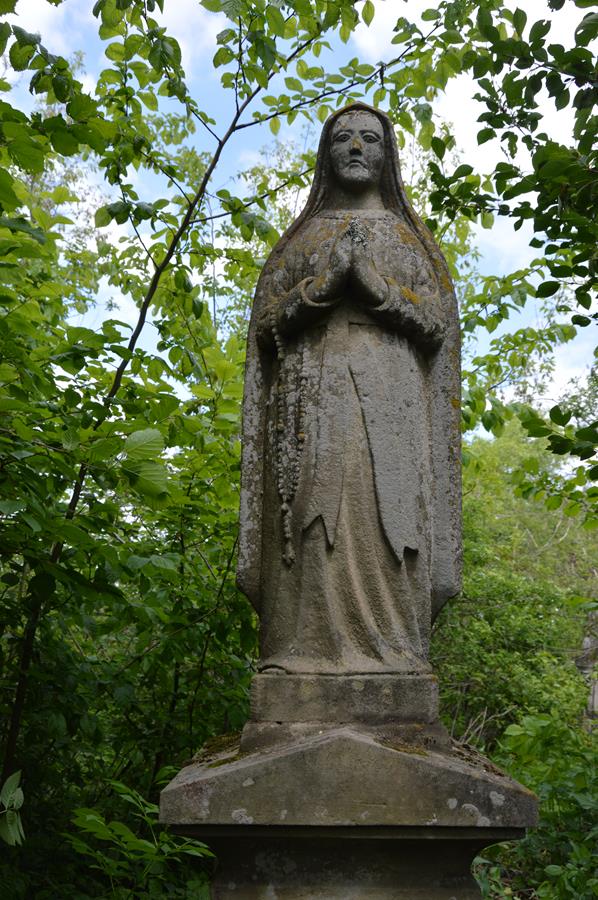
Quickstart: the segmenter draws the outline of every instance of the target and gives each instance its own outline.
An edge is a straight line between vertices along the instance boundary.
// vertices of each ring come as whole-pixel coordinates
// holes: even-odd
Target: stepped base
[[[349,717],[350,724],[323,724],[322,703],[334,696],[339,682],[333,677],[259,675],[254,681],[252,719],[245,727],[242,739],[203,753],[195,763],[183,769],[161,794],[160,819],[181,833],[202,839],[215,851],[218,861],[212,891],[213,900],[430,900],[479,900],[481,893],[469,871],[474,856],[491,843],[523,837],[526,828],[537,824],[537,799],[478,754],[452,743],[435,716],[436,682],[431,676],[418,676],[407,691],[405,677],[370,676],[343,678],[347,697],[339,695],[333,709],[336,718]]]

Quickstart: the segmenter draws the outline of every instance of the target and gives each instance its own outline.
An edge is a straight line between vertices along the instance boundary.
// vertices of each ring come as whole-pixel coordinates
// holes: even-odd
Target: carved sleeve
[[[276,343],[276,336],[290,337],[318,321],[326,311],[336,304],[336,300],[315,302],[309,295],[311,285],[315,281],[314,277],[307,277],[289,289],[288,285],[289,279],[287,270],[282,268],[276,273],[264,276],[263,297],[257,323],[257,339],[263,349],[274,350]]]
[[[443,342],[446,326],[440,306],[439,292],[429,293],[429,284],[422,285],[423,291],[415,290],[400,284],[393,277],[383,276],[383,280],[386,286],[386,295],[380,302],[369,307],[369,311],[372,316],[393,329],[408,336],[423,349],[436,350]]]

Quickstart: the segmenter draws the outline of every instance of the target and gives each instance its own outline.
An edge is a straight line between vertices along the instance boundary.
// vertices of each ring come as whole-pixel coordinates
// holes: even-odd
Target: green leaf
[[[12,32],[10,25],[6,22],[2,22],[0,25],[0,55],[4,54],[7,44],[9,38]]]
[[[15,182],[9,172],[4,169],[0,168],[0,204],[6,209],[12,210],[16,208],[20,203],[19,199],[13,188]]]
[[[593,443],[598,443],[598,423],[597,425],[587,426],[576,430],[575,434],[577,439],[584,441],[589,441]]]
[[[13,25],[13,33],[19,44],[35,46],[40,43],[41,38],[39,34],[26,31],[26,30],[16,25]]]
[[[122,62],[125,57],[125,49],[123,43],[119,42],[114,42],[105,49],[105,53],[106,57],[112,61],[117,62]]]
[[[0,802],[6,807],[9,805],[11,798],[18,787],[20,783],[21,771],[19,770],[9,776],[4,783],[0,792]]]
[[[534,23],[530,29],[529,38],[530,44],[540,41],[550,30],[551,26],[550,21],[546,20],[539,20]]]
[[[134,471],[133,487],[139,492],[153,499],[158,499],[168,493],[168,481],[166,468],[160,463],[145,461],[138,466]]]
[[[112,220],[112,217],[106,206],[103,206],[98,209],[95,214],[95,223],[96,227],[100,228],[108,226]]]
[[[7,146],[9,154],[16,165],[33,174],[41,174],[44,170],[44,153],[40,146],[32,140],[22,139],[18,139],[9,142]]]
[[[14,232],[23,232],[41,244],[45,244],[47,240],[46,236],[42,230],[33,226],[26,219],[20,218],[10,218],[3,216],[0,219],[0,227],[8,228]]]
[[[521,726],[516,724],[513,724],[508,726],[505,730],[504,734],[511,736],[519,736],[525,733],[525,730]]]
[[[477,134],[477,143],[480,145],[495,137],[497,132],[492,128],[487,127],[480,130]]]
[[[173,556],[159,555],[152,555],[149,560],[156,568],[168,571],[172,571],[177,572],[179,564],[177,558],[173,558]]]
[[[156,429],[149,428],[134,432],[128,436],[125,442],[124,450],[128,458],[132,460],[138,460],[155,459],[160,456],[163,449],[164,443],[161,433]]]
[[[272,4],[268,4],[266,11],[266,18],[270,29],[275,36],[283,38],[285,35],[286,26],[284,17],[278,7]]]
[[[187,270],[183,268],[180,268],[175,271],[174,281],[177,288],[182,291],[188,293],[193,290],[193,283]]]
[[[590,13],[585,16],[575,30],[575,37],[578,44],[585,45],[589,44],[598,34],[598,13]]]
[[[480,33],[484,38],[490,41],[493,41],[497,39],[499,35],[498,29],[494,26],[491,13],[487,6],[479,6],[476,21],[477,26]]]
[[[18,0],[0,0],[0,15],[4,15],[15,12],[15,8]]]
[[[27,68],[30,61],[35,53],[35,46],[27,44],[22,45],[17,42],[13,42],[9,51],[9,59],[12,66],[16,71],[23,71]]]
[[[52,80],[52,87],[57,100],[60,102],[67,102],[71,93],[71,82],[68,77],[61,75],[55,75]]]
[[[557,405],[550,409],[549,415],[551,420],[557,424],[557,425],[564,426],[568,423],[571,418],[572,413],[568,411],[564,411]]]
[[[62,128],[56,130],[51,133],[51,143],[56,152],[66,156],[70,156],[76,154],[79,149],[79,142],[71,131],[66,128]]]
[[[366,0],[366,1],[362,9],[362,16],[363,20],[368,27],[373,20],[375,14],[375,10],[374,3],[370,0]]]
[[[456,180],[467,176],[473,173],[473,168],[471,165],[463,164],[458,166],[452,176],[452,180]]]
[[[431,140],[431,148],[437,157],[441,160],[444,156],[446,151],[446,146],[443,140],[437,137],[433,137]]]
[[[153,111],[158,111],[158,100],[155,94],[151,91],[139,91],[137,95],[147,108]]]
[[[560,287],[560,283],[557,281],[546,281],[539,285],[536,289],[535,293],[537,298],[543,298],[551,296],[557,292]]]
[[[513,16],[513,25],[516,32],[521,38],[527,21],[527,15],[523,9],[517,8]]]

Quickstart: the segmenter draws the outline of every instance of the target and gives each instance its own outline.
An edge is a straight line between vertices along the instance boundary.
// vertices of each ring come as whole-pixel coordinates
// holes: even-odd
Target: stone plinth
[[[305,675],[278,675],[259,674],[253,677],[251,688],[251,720],[262,722],[317,722],[330,721],[332,710],[335,723],[425,722],[432,723],[438,719],[438,684],[435,675],[349,675],[345,676]]]
[[[438,723],[438,684],[435,675],[358,675],[344,676],[259,674],[254,677],[251,686],[251,718],[244,728],[241,743],[241,751],[245,753],[279,744],[295,744],[308,735],[318,735],[331,729],[330,721],[333,716],[335,726],[348,725],[377,729],[378,736],[385,734],[389,739],[429,746],[448,744],[448,735]]]
[[[212,900],[480,900],[480,889],[470,873],[472,859],[491,843],[523,837],[523,830],[488,828],[378,828],[292,828],[226,827],[219,828],[186,828],[185,832],[207,841],[217,854],[218,863],[212,884]]]
[[[212,897],[248,900],[337,900],[390,898],[468,900],[481,896],[468,870],[475,854],[490,843],[523,836],[523,829],[536,823],[536,800],[533,794],[500,772],[485,759],[463,748],[401,741],[401,728],[351,725],[319,728],[313,723],[311,731],[249,753],[239,743],[183,769],[161,795],[161,819],[183,833],[199,837],[214,847],[220,861]]]

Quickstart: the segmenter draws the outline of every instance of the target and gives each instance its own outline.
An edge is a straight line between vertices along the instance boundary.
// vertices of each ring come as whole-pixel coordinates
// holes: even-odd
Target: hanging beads
[[[276,310],[273,306],[271,316],[271,328],[274,339],[279,366],[276,388],[276,470],[278,491],[281,503],[282,526],[284,542],[284,561],[290,567],[296,559],[292,539],[292,504],[298,485],[300,473],[300,459],[305,439],[304,427],[305,417],[305,399],[307,380],[303,359],[299,384],[299,394],[296,405],[297,414],[295,418],[292,399],[293,387],[291,380],[293,369],[287,359],[285,343],[278,330],[276,320]],[[292,427],[294,417],[296,421],[296,428]]]

